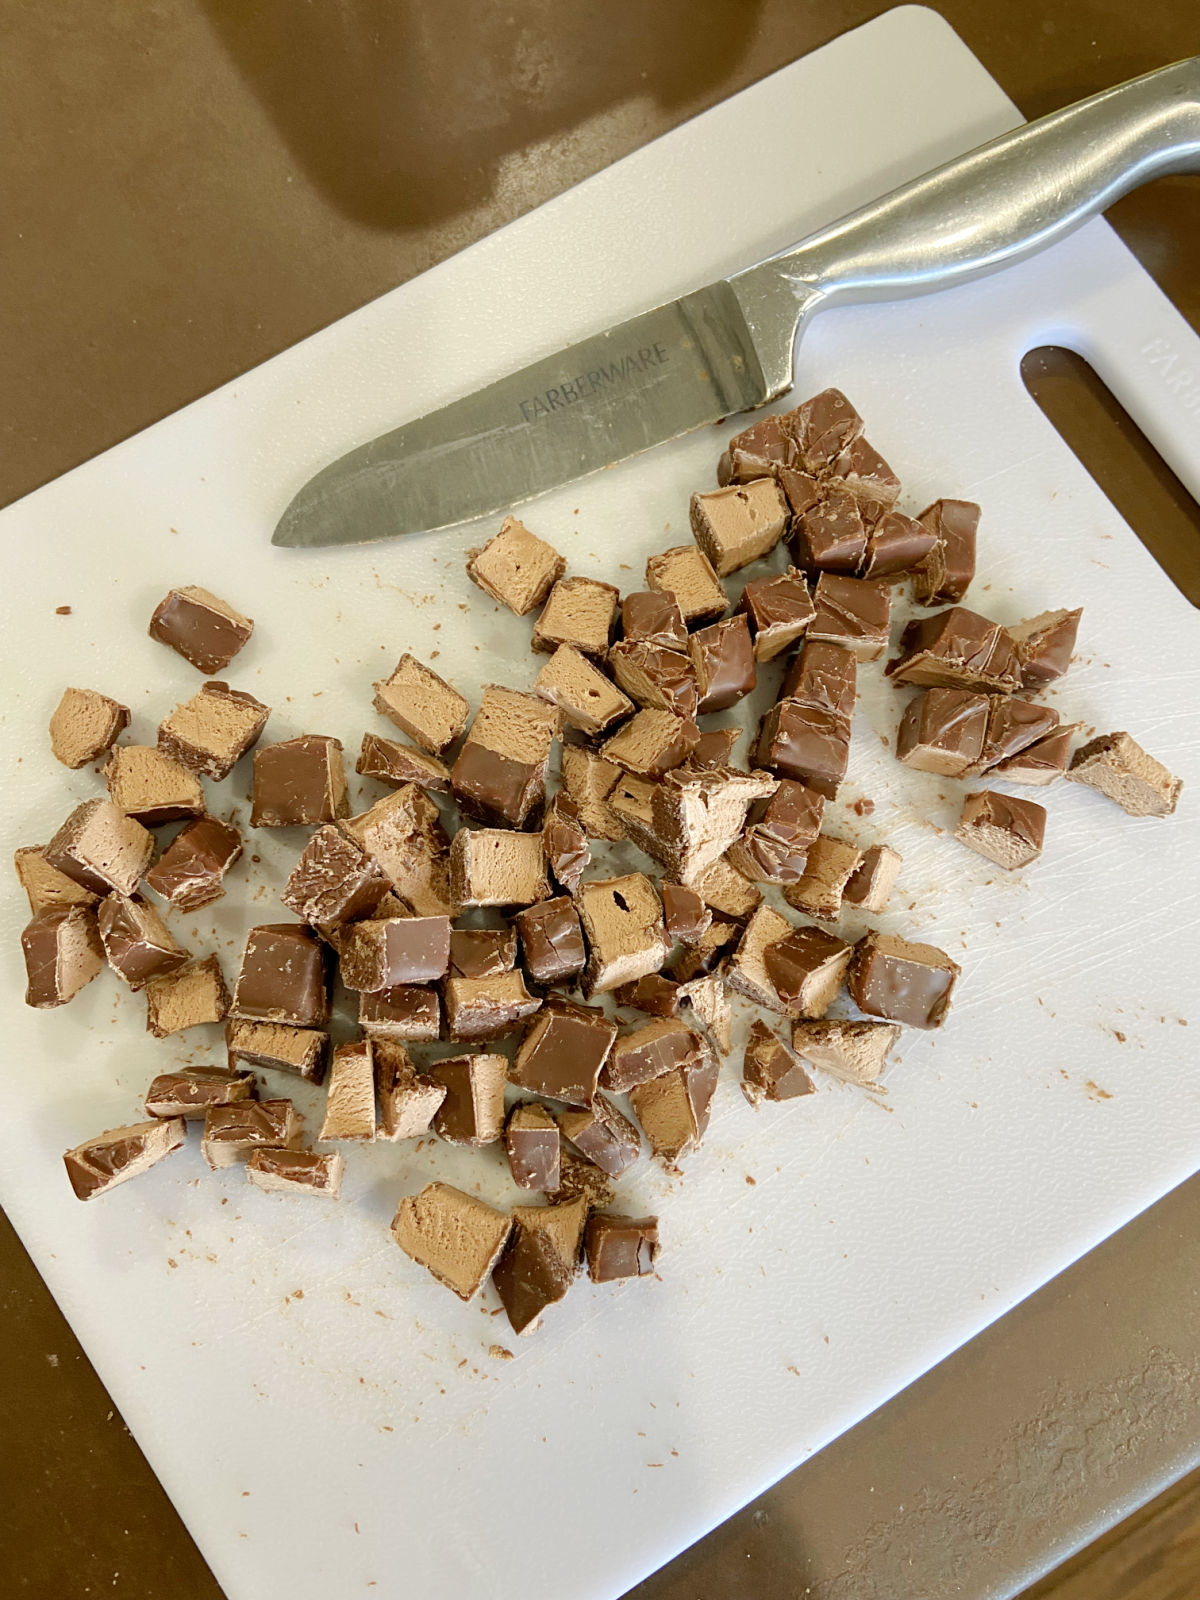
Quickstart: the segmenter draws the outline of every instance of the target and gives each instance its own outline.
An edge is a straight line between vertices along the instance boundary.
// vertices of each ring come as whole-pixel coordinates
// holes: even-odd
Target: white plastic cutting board
[[[1053,338],[1087,353],[1192,486],[1200,488],[1200,345],[1103,223],[1007,276],[933,299],[819,317],[799,357],[797,393],[842,385],[903,477],[910,510],[943,492],[982,500],[982,568],[971,600],[1006,622],[1058,604],[1084,604],[1079,661],[1055,698],[1065,717],[1132,732],[1190,783],[1175,820],[1137,823],[1090,791],[1055,786],[1044,860],[1008,879],[929,826],[953,821],[955,787],[902,772],[883,748],[898,702],[867,670],[846,797],[873,797],[874,816],[834,815],[841,832],[893,840],[906,857],[898,910],[883,923],[942,943],[962,960],[961,998],[940,1034],[906,1036],[883,1102],[828,1083],[812,1098],[753,1114],[726,1075],[706,1146],[674,1184],[644,1166],[623,1186],[623,1203],[662,1215],[661,1282],[574,1290],[532,1339],[514,1340],[493,1298],[465,1307],[399,1254],[386,1233],[397,1200],[436,1173],[514,1199],[499,1157],[385,1145],[351,1153],[343,1203],[281,1202],[204,1168],[195,1142],[151,1175],[86,1208],[70,1197],[59,1153],[88,1134],[135,1117],[147,1078],[179,1060],[219,1058],[219,1038],[150,1041],[139,1004],[105,976],[59,1013],[26,1011],[16,942],[25,906],[3,890],[4,1065],[0,1070],[0,1199],[231,1600],[390,1596],[429,1600],[601,1600],[619,1594],[1195,1170],[1200,1152],[1200,1097],[1196,1084],[1200,623],[1024,394],[1017,365],[1026,348]],[[5,849],[43,840],[98,779],[53,764],[43,729],[63,684],[91,684],[131,704],[139,740],[199,679],[144,632],[152,607],[170,583],[204,583],[252,613],[257,631],[229,675],[275,707],[268,736],[335,732],[353,753],[372,715],[370,682],[410,648],[475,696],[482,681],[530,682],[527,624],[495,611],[461,570],[476,531],[331,554],[274,551],[267,541],[277,513],[308,474],[356,442],[563,344],[782,246],[857,203],[1016,123],[1014,109],[945,23],[930,11],[904,7],[798,62],[381,300],[4,512],[5,632],[2,741]],[[687,492],[709,482],[725,431],[696,436],[546,499],[527,516],[581,571],[637,588],[646,554],[686,536]],[[245,925],[282,915],[274,896],[298,840],[257,834],[217,915],[178,919],[182,938],[233,959]]]

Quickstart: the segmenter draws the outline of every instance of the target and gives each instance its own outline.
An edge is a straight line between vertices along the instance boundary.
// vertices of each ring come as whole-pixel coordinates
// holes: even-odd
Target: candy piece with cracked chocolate
[[[539,1231],[551,1242],[563,1265],[574,1278],[580,1265],[584,1229],[589,1209],[588,1199],[583,1194],[560,1202],[533,1206],[513,1206],[512,1213],[514,1225]],[[564,1152],[566,1160],[575,1160],[568,1152]]]
[[[638,642],[677,652],[686,652],[688,636],[682,613],[671,592],[647,590],[627,594],[622,601],[621,613],[622,639],[628,642]]]
[[[710,928],[697,944],[683,950],[665,970],[670,979],[677,984],[685,985],[712,973],[722,965],[728,948],[741,936],[742,926],[738,921],[715,913]]]
[[[533,979],[540,984],[560,984],[582,972],[586,959],[586,950],[579,918],[570,896],[561,896],[516,913],[514,922],[520,937],[524,963]]]
[[[566,560],[550,545],[532,533],[515,516],[506,516],[498,532],[483,547],[468,551],[467,576],[488,595],[518,615],[525,615],[543,603],[552,586],[565,572]]]
[[[678,1013],[685,1016],[689,1014],[714,1047],[724,1056],[731,1049],[732,1011],[724,979],[719,972],[695,976],[679,985],[677,991]]]
[[[782,430],[794,441],[801,463],[810,473],[821,474],[831,470],[836,459],[863,433],[863,421],[844,394],[836,388],[827,388],[780,417]]]
[[[798,459],[795,441],[782,429],[779,414],[769,414],[730,438],[718,464],[717,477],[720,485],[746,482],[769,475]]]
[[[404,905],[416,916],[453,914],[455,907],[449,878],[449,843],[436,805],[417,784],[407,784],[379,800],[366,812],[346,820],[341,829],[379,863]]]
[[[312,1150],[254,1149],[246,1162],[246,1176],[253,1185],[267,1193],[308,1194],[338,1199],[344,1174],[344,1159],[338,1152],[320,1153]]]
[[[375,1073],[373,1043],[369,1037],[341,1044],[334,1050],[328,1082],[323,1120],[319,1135],[320,1140],[363,1142],[374,1140],[376,1132]]]
[[[412,746],[368,732],[363,735],[362,747],[356,765],[356,772],[394,787],[415,783],[427,790],[448,793],[450,786],[450,769],[436,757]]]
[[[575,1275],[564,1263],[552,1238],[542,1230],[516,1222],[504,1250],[493,1270],[492,1281],[514,1331],[520,1335],[534,1332],[546,1308],[564,1297]]]
[[[691,886],[699,893],[705,904],[715,911],[737,920],[747,918],[762,901],[762,894],[755,884],[743,875],[727,855],[719,858],[695,878]]]
[[[519,1048],[510,1074],[512,1083],[526,1091],[571,1104],[588,1106],[595,1097],[599,1074],[607,1060],[617,1034],[617,1027],[600,1008],[586,1007],[553,996],[529,1028]]]
[[[560,1132],[582,1155],[611,1177],[617,1177],[640,1157],[641,1141],[638,1129],[604,1096],[598,1094],[587,1108],[572,1108],[558,1113],[557,1121]]]
[[[1182,780],[1174,777],[1166,767],[1148,754],[1127,732],[1121,731],[1094,738],[1075,752],[1066,776],[1072,781],[1091,787],[1112,800],[1130,815],[1161,817],[1174,813],[1183,785]]]
[[[653,1274],[660,1249],[658,1219],[650,1216],[636,1218],[607,1212],[592,1212],[584,1234],[589,1276],[592,1282],[601,1283]]]
[[[253,631],[253,621],[207,590],[197,585],[171,589],[153,613],[148,631],[151,637],[169,646],[207,676],[223,671],[248,641]]]
[[[14,853],[14,867],[19,881],[26,894],[33,914],[55,907],[77,905],[94,907],[98,902],[99,896],[67,876],[47,861],[44,846],[21,847]]]
[[[782,573],[745,584],[737,609],[747,617],[753,640],[753,652],[756,660],[762,662],[773,659],[791,647],[805,632],[814,617],[814,607],[804,575],[795,566]]]
[[[756,801],[751,807],[741,836],[728,850],[728,861],[746,877],[756,882],[788,883],[798,880],[803,874],[809,850],[819,833],[825,802],[823,795],[796,780],[782,779],[771,797]]]
[[[452,793],[462,813],[474,819],[515,828],[523,828],[542,804],[551,748],[561,729],[561,713],[541,698],[495,685],[485,685],[480,706],[451,772]]]
[[[691,945],[699,942],[711,926],[712,913],[695,889],[679,883],[664,881],[660,886],[667,937],[671,940]]]
[[[323,1030],[280,1023],[245,1020],[234,1017],[227,1022],[225,1038],[230,1068],[238,1061],[259,1067],[287,1072],[316,1084],[324,1082],[330,1037]]]
[[[695,543],[675,547],[647,559],[645,577],[648,589],[672,593],[687,626],[719,620],[728,608],[728,599],[707,557]]]
[[[817,927],[803,926],[794,929],[784,938],[763,948],[763,961],[767,975],[791,1015],[815,1018],[823,1017],[840,992],[853,954],[853,946]]]
[[[609,664],[618,685],[637,705],[646,708],[671,711],[683,718],[695,718],[699,698],[696,673],[691,657],[674,649],[639,640],[621,640],[609,651]]]
[[[885,673],[897,682],[929,687],[939,686],[988,693],[1013,693],[1020,685],[1020,668],[1015,645],[1004,627],[959,605],[907,624],[900,638],[899,655],[888,663]]]
[[[97,927],[96,913],[90,906],[78,904],[53,905],[36,913],[20,934],[27,977],[25,1003],[33,1008],[48,1009],[67,1003],[99,973],[104,964],[104,953]]]
[[[154,908],[137,895],[130,897],[113,894],[102,901],[97,914],[99,933],[109,965],[130,988],[139,990],[151,979],[174,971],[187,963],[189,955],[175,940]]]
[[[847,720],[852,717],[855,705],[857,668],[854,653],[840,646],[817,640],[807,640],[788,667],[779,696],[780,700],[794,700],[832,713]]]
[[[1060,677],[1067,671],[1074,650],[1082,608],[1051,610],[1025,620],[1008,630],[1015,643],[1020,666],[1022,687],[1035,691]]]
[[[846,987],[858,1008],[867,1014],[922,1029],[940,1026],[949,1010],[953,988],[961,969],[945,952],[929,944],[909,941],[895,935],[871,932],[857,942]]]
[[[389,990],[359,994],[359,1025],[363,1032],[378,1040],[417,1041],[438,1039],[440,1031],[440,999],[436,991],[418,986],[402,985]]]
[[[335,738],[309,734],[254,750],[251,825],[255,827],[287,827],[334,822],[349,815],[342,743]]]
[[[730,484],[707,493],[693,493],[690,502],[690,519],[693,537],[720,578],[768,554],[783,537],[789,518],[789,505],[771,476],[762,476],[753,480]]]
[[[671,949],[664,927],[661,903],[652,882],[642,874],[637,873],[601,880],[582,883],[575,899],[589,949],[584,985],[586,995],[601,994],[661,968]]]
[[[699,738],[699,731],[694,722],[683,719],[668,711],[653,709],[641,709],[601,746],[600,756],[638,777],[657,778],[685,761]]]
[[[792,1047],[804,1060],[844,1082],[872,1086],[879,1081],[890,1052],[900,1037],[901,1028],[893,1022],[826,1020],[799,1020],[793,1023]]]
[[[1000,762],[992,769],[995,775],[1010,782],[1036,786],[1045,786],[1064,774],[1069,763],[1071,741],[1076,729],[1076,724],[1060,726],[1019,753]]]
[[[189,1067],[158,1075],[151,1082],[145,1100],[145,1110],[149,1116],[161,1118],[203,1119],[210,1105],[222,1105],[255,1098],[256,1083],[253,1073],[213,1067]]]
[[[204,959],[146,980],[144,990],[147,1006],[147,1029],[155,1038],[162,1038],[202,1024],[223,1022],[229,1007],[229,997],[217,955],[211,955]]]
[[[428,1067],[427,1076],[446,1089],[445,1099],[434,1115],[434,1126],[439,1135],[451,1143],[474,1146],[482,1146],[500,1140],[504,1127],[504,1091],[507,1078],[508,1060],[501,1054],[479,1052],[438,1060]]]
[[[889,638],[891,601],[888,584],[823,571],[818,579],[814,593],[815,614],[808,630],[808,639],[838,646],[855,655],[859,661],[872,661],[881,656],[887,648]]]
[[[962,600],[975,574],[977,530],[981,512],[977,503],[941,498],[920,513],[918,521],[935,535],[936,542],[930,552],[914,571],[913,595],[918,604],[930,606],[954,604]]]
[[[204,815],[206,809],[203,789],[195,774],[154,747],[126,745],[113,748],[104,771],[111,801],[125,815],[147,827]]]
[[[625,837],[622,826],[609,810],[607,800],[622,776],[622,768],[605,760],[585,746],[564,743],[561,749],[561,767],[563,788],[578,810],[580,821],[589,838],[615,840]]]
[[[916,696],[905,709],[898,728],[896,751],[897,760],[915,769],[952,777],[961,777],[976,765],[982,753],[991,703],[986,695],[963,689],[933,687]]]
[[[376,1137],[394,1142],[420,1136],[429,1132],[433,1119],[446,1098],[446,1085],[417,1072],[403,1044],[394,1040],[374,1038],[372,1042],[378,1114]]]
[[[450,977],[443,984],[443,993],[447,1033],[451,1039],[460,1041],[493,1039],[512,1032],[525,1020],[541,1008],[541,998],[528,992],[522,971],[516,970],[485,978]]]
[[[695,673],[698,696],[698,714],[708,714],[727,709],[755,688],[757,677],[753,644],[746,614],[739,614],[692,633],[689,643],[689,653]]]
[[[750,1104],[757,1107],[762,1100],[778,1102],[814,1093],[814,1084],[798,1060],[772,1030],[760,1019],[755,1019],[751,1025],[744,1052],[741,1088]]]
[[[1029,864],[1042,854],[1046,819],[1045,807],[1033,801],[992,791],[981,791],[965,796],[959,824],[953,836],[971,849],[1006,870],[1015,870]]]
[[[175,909],[190,911],[220,900],[224,896],[223,878],[242,854],[241,836],[235,826],[206,815],[186,824],[146,875],[145,884]]]
[[[217,780],[227,777],[237,762],[259,739],[270,715],[270,709],[250,694],[232,689],[220,680],[207,682],[195,696],[175,707],[159,726],[157,744],[162,753],[195,773]]]
[[[762,904],[754,912],[745,926],[726,971],[726,979],[732,989],[765,1008],[779,1013],[787,1013],[793,1008],[779,993],[767,969],[764,958],[766,949],[787,938],[794,930],[794,925],[770,906]]]
[[[719,1070],[715,1057],[707,1057],[693,1066],[677,1069],[632,1088],[630,1098],[637,1118],[652,1147],[654,1154],[670,1168],[698,1146],[706,1132]]]
[[[830,835],[820,834],[810,847],[803,872],[799,879],[784,886],[783,893],[789,904],[811,916],[834,921],[840,914],[843,893],[848,880],[862,864],[863,854],[855,845]]]
[[[863,852],[861,864],[853,871],[846,883],[842,894],[843,902],[854,906],[861,911],[878,914],[886,910],[902,865],[902,858],[894,848],[884,843],[867,847]]]
[[[546,811],[542,831],[542,842],[547,862],[557,884],[568,893],[574,893],[590,860],[590,847],[578,806],[565,791],[560,791],[552,800]]]
[[[889,508],[899,497],[901,486],[898,475],[861,433],[839,453],[831,464],[831,477],[864,506]]]
[[[65,1152],[63,1159],[72,1189],[77,1199],[88,1201],[145,1172],[186,1142],[186,1124],[182,1118],[168,1118],[114,1128]]]
[[[584,1202],[589,1210],[611,1205],[614,1195],[613,1186],[607,1174],[589,1160],[569,1150],[563,1150],[560,1159],[560,1187],[548,1195],[548,1199],[555,1204],[579,1200]]]
[[[247,1161],[254,1148],[297,1148],[302,1140],[304,1119],[289,1098],[246,1100],[209,1106],[206,1112],[201,1147],[204,1158],[211,1169],[217,1170]]]
[[[535,692],[560,710],[568,723],[588,736],[596,736],[634,712],[633,701],[573,645],[563,644],[556,649],[535,680]]]
[[[578,576],[559,578],[551,590],[542,611],[534,625],[531,644],[535,651],[551,653],[564,644],[570,645],[583,654],[603,661],[611,642],[620,600],[619,590],[606,582]]]
[[[824,708],[787,698],[779,702],[767,712],[760,725],[755,754],[756,763],[779,776],[801,782],[830,800],[835,797],[848,765],[851,731],[850,719]]]
[[[774,794],[777,780],[763,772],[746,773],[730,768],[693,771],[686,768],[668,773],[650,794],[652,833],[660,848],[655,852],[679,881],[693,887],[739,837],[751,805]]]
[[[388,678],[375,682],[374,707],[430,754],[437,757],[458,739],[466,726],[470,709],[467,699],[431,669],[409,653],[404,653]]]
[[[967,770],[967,775],[976,776],[995,767],[999,762],[1017,754],[1055,729],[1059,721],[1059,714],[1053,707],[1037,704],[1017,696],[997,695],[990,697],[986,731],[979,757]]]
[[[827,572],[849,575],[858,571],[865,557],[867,534],[860,507],[854,497],[843,489],[832,487],[826,491],[818,502],[795,519],[791,537],[791,548],[796,566],[811,575]]]
[[[527,906],[549,898],[551,891],[546,870],[546,858],[541,833],[521,833],[510,829],[463,828],[455,834],[450,851],[450,891],[459,907]]]
[[[535,1102],[518,1102],[512,1109],[505,1124],[504,1141],[511,1174],[515,1184],[526,1189],[548,1191],[558,1189],[560,1181],[560,1130],[555,1120],[544,1106]]]
[[[696,1032],[679,1019],[658,1017],[628,1033],[618,1036],[601,1075],[602,1086],[612,1093],[625,1093],[634,1087],[678,1068],[691,1068],[701,1061],[704,1053],[702,1040]]]
[[[362,920],[348,924],[341,932],[338,943],[342,981],[348,988],[362,992],[378,992],[402,985],[434,982],[445,976],[449,962],[450,924],[448,916],[408,917]]]
[[[677,1016],[679,983],[658,973],[650,973],[630,983],[621,985],[614,992],[614,998],[619,1006],[631,1008],[655,1016]]]
[[[860,575],[866,579],[891,582],[907,576],[926,560],[937,543],[937,535],[922,523],[891,508],[868,528],[865,556]]]
[[[67,688],[50,719],[49,728],[52,753],[59,762],[72,769],[78,769],[100,758],[110,749],[119,735],[129,724],[130,714],[128,709],[109,697],[89,689]]]
[[[281,902],[307,924],[327,928],[372,915],[391,888],[390,880],[376,861],[351,838],[334,826],[327,824],[317,829],[301,854],[280,895]]]
[[[717,767],[728,767],[732,760],[733,748],[741,737],[741,729],[727,728],[701,732],[698,740],[687,760],[686,766],[694,770]]]
[[[414,1261],[466,1302],[479,1291],[496,1264],[510,1233],[512,1219],[482,1201],[444,1183],[431,1183],[417,1194],[403,1198],[390,1227],[395,1243]]]
[[[319,939],[298,924],[277,924],[252,927],[247,936],[231,1011],[232,1016],[253,1021],[278,1022],[301,1028],[323,1028],[329,1021],[329,999],[327,983],[327,958]]]
[[[824,491],[822,483],[814,476],[797,468],[780,467],[777,474],[778,483],[785,496],[793,519],[797,519],[819,503]]]
[[[518,943],[515,928],[451,930],[450,939],[449,970],[451,976],[485,978],[513,970],[517,960]]]

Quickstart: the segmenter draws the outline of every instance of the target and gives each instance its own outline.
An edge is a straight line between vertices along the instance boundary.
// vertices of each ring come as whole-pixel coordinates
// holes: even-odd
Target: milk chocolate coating
[[[507,1120],[504,1138],[510,1169],[514,1182],[524,1189],[547,1191],[558,1189],[560,1181],[560,1132],[551,1114],[540,1104],[524,1102],[514,1106]]]
[[[698,714],[707,714],[727,709],[753,690],[757,682],[755,657],[747,617],[739,614],[693,633],[689,645],[690,655],[695,669],[699,695]]]
[[[250,638],[253,628],[252,620],[242,616],[202,588],[185,587],[171,590],[155,610],[149,626],[150,636],[174,649],[200,671],[209,676],[222,671]]]
[[[1068,610],[1064,609],[1027,620],[1012,629],[1021,665],[1022,687],[1037,690],[1067,672],[1075,646],[1078,628],[1082,613],[1082,609]]]
[[[301,854],[280,895],[281,901],[303,921],[316,926],[330,926],[368,916],[374,912],[391,888],[391,883],[376,862],[351,839],[334,826],[325,824],[317,830]]]
[[[906,708],[898,730],[896,752],[899,761],[914,768],[953,777],[961,776],[978,762],[982,751],[989,717],[989,701],[987,697],[968,690],[934,687],[917,696]]]
[[[582,972],[586,959],[586,951],[581,926],[573,902],[569,896],[563,896],[526,909],[513,918],[520,937],[525,966],[538,983],[555,984]]]
[[[448,1037],[462,1041],[490,1040],[512,1032],[521,1021],[531,1016],[541,1008],[541,998],[527,990],[523,972],[516,970],[481,979],[448,978],[442,988]]]
[[[468,930],[452,929],[450,934],[449,969],[451,975],[473,978],[484,978],[514,969],[517,957],[517,935],[511,928],[500,930]]]
[[[733,748],[741,736],[741,729],[720,729],[702,732],[688,757],[688,764],[694,769],[726,767],[731,763]]]
[[[188,953],[179,947],[155,911],[140,896],[126,897],[114,894],[103,899],[98,911],[99,930],[109,964],[131,988],[140,989],[152,978],[177,970],[188,962]]]
[[[817,972],[850,948],[847,942],[817,927],[801,926],[777,943],[767,946],[763,958],[767,973],[781,998],[790,1006],[800,1003],[804,996],[808,982]]]
[[[337,739],[318,735],[308,735],[256,749],[254,756],[251,825],[257,827],[297,826],[332,822],[349,815],[342,745]]]
[[[781,416],[782,429],[795,441],[803,465],[811,472],[821,473],[830,468],[835,460],[863,431],[863,421],[844,394],[836,388],[828,388]]]
[[[687,648],[687,629],[678,606],[672,594],[666,591],[649,590],[630,593],[623,598],[621,611],[623,640],[641,642],[684,653]]]
[[[743,1090],[752,1104],[763,1098],[775,1102],[800,1097],[814,1092],[814,1084],[802,1065],[761,1019],[755,1019],[751,1026],[745,1050],[742,1076]]]
[[[147,1170],[186,1141],[186,1123],[181,1119],[170,1118],[109,1130],[98,1138],[65,1153],[63,1160],[76,1199],[88,1201]]]
[[[618,1038],[601,1074],[604,1087],[612,1093],[624,1093],[633,1087],[663,1076],[672,1070],[696,1068],[704,1058],[703,1041],[695,1031],[677,1019],[655,1019]]]
[[[44,848],[44,858],[57,871],[98,896],[106,895],[110,890],[131,895],[153,856],[155,838],[142,825],[124,815],[107,799],[93,799],[75,808]]]
[[[860,508],[854,497],[844,490],[831,487],[820,501],[798,517],[793,525],[792,546],[796,565],[808,573],[832,572],[850,575],[858,571],[866,552],[866,531]]]
[[[232,689],[220,680],[206,683],[199,694],[175,709],[160,726],[157,739],[158,750],[196,773],[218,780],[227,777],[237,762],[258,740],[270,715],[269,708],[250,694]]]
[[[887,585],[825,571],[819,577],[814,594],[815,613],[809,628],[809,636],[813,642],[834,643],[869,660],[880,654],[887,648],[891,604]]]
[[[228,1104],[255,1097],[256,1080],[251,1072],[209,1067],[191,1067],[158,1075],[151,1082],[145,1100],[145,1109],[149,1116],[166,1117],[203,1118],[209,1106],[216,1104]]]
[[[652,1274],[659,1251],[658,1220],[654,1217],[633,1218],[604,1212],[593,1212],[588,1221],[585,1232],[585,1246],[589,1276],[593,1282],[599,1283]]]
[[[1038,704],[1013,696],[996,695],[990,698],[986,729],[978,759],[971,769],[973,773],[981,773],[1018,754],[1053,731],[1059,723],[1059,713],[1052,707]]]
[[[747,583],[737,609],[747,616],[753,637],[755,658],[760,661],[773,659],[802,635],[811,622],[814,614],[813,602],[803,575],[793,567],[789,572]]]
[[[679,1002],[678,997],[679,983],[658,973],[650,973],[630,983],[620,985],[614,992],[614,998],[619,1006],[631,1008],[653,1016],[678,1016]]]
[[[778,472],[778,481],[794,518],[798,518],[818,504],[822,496],[822,486],[814,476],[797,468],[781,467]]]
[[[981,508],[975,503],[945,498],[935,502],[920,513],[918,521],[935,535],[936,543],[919,568],[914,586],[914,598],[922,605],[941,605],[961,601],[975,575],[977,531]]]
[[[584,1157],[609,1176],[616,1177],[637,1160],[641,1152],[641,1139],[638,1129],[604,1095],[598,1095],[588,1108],[566,1110],[558,1115],[558,1124],[562,1135],[569,1140]]]
[[[891,506],[899,496],[901,485],[896,473],[873,446],[860,434],[839,453],[831,465],[831,476],[859,501],[860,505],[885,508]]]
[[[960,969],[946,953],[930,945],[909,942],[897,936],[872,933],[858,941],[848,980],[848,988],[853,1000],[866,1014],[921,1028],[940,1027],[948,1011],[953,988]]]
[[[876,580],[892,578],[912,571],[925,560],[937,543],[937,534],[920,522],[892,509],[885,512],[869,531],[865,558],[862,569],[862,577]]]
[[[360,775],[371,777],[394,788],[413,782],[430,791],[449,792],[450,770],[433,754],[366,731],[355,769]]]
[[[829,799],[834,798],[847,769],[851,733],[849,720],[824,709],[787,699],[776,705],[763,720],[757,750],[757,762],[780,776],[800,781]]]
[[[225,1036],[229,1065],[239,1062],[292,1074],[308,1082],[319,1084],[325,1080],[330,1039],[324,1031],[285,1024],[231,1017],[226,1023]]]
[[[1020,669],[1016,648],[1009,634],[997,623],[958,605],[907,625],[900,638],[900,655],[889,662],[885,673],[898,681],[924,686],[943,686],[1009,694],[1020,685]]]
[[[296,924],[261,925],[249,931],[230,1014],[248,1019],[278,1022],[305,1028],[323,1028],[329,1020],[329,1002],[326,979],[326,958],[322,945],[311,933]]]
[[[495,1078],[495,1072],[503,1070],[504,1058],[482,1053],[440,1059],[429,1066],[428,1076],[446,1089],[445,1098],[434,1116],[434,1126],[441,1137],[452,1143],[481,1145],[493,1142],[501,1137],[503,1121],[503,1086]]]
[[[767,881],[780,882],[796,881],[802,876],[808,851],[819,833],[826,799],[821,793],[796,780],[784,778],[772,797],[754,802],[750,810],[738,851],[748,858],[747,865],[756,869]]]
[[[528,1030],[509,1075],[512,1082],[523,1089],[572,1104],[587,1106],[594,1099],[600,1070],[609,1056],[618,1029],[601,1010],[554,999],[548,1002]]]
[[[223,878],[242,853],[242,842],[238,830],[230,824],[206,815],[191,822],[181,830],[146,876],[146,885],[176,908],[191,911],[216,901],[224,895]]]
[[[359,1001],[359,1023],[364,1032],[373,1037],[405,1041],[437,1039],[440,1031],[440,999],[435,990],[411,986],[399,986],[393,989],[361,994]]]
[[[668,938],[692,945],[699,940],[711,925],[712,913],[695,890],[680,884],[664,881],[660,886],[660,895],[663,903],[665,924]]]
[[[363,991],[387,990],[403,985],[433,982],[445,976],[449,965],[450,923],[447,916],[427,916],[366,920],[350,924],[340,945],[342,978],[347,987]]]
[[[698,697],[696,669],[691,656],[676,649],[641,640],[624,640],[613,646],[609,654],[610,667],[619,686],[640,705],[669,710],[682,717],[693,718],[697,713]]]
[[[549,867],[561,888],[569,894],[575,891],[590,860],[590,849],[586,832],[581,823],[578,805],[561,790],[554,798],[547,810],[543,826],[543,845]]]
[[[788,668],[779,696],[780,700],[794,699],[807,705],[827,710],[847,720],[853,716],[856,694],[856,660],[851,651],[830,642],[807,640]]]
[[[477,742],[467,741],[454,764],[451,775],[452,792],[462,811],[475,820],[522,828],[543,797],[545,764],[541,759],[530,761],[516,760],[498,753]]]
[[[719,461],[717,475],[719,485],[745,482],[771,473],[780,467],[795,462],[798,458],[796,443],[784,430],[779,415],[773,414],[762,418],[743,431],[731,437]]]
[[[1042,853],[1047,815],[1044,807],[1036,802],[994,791],[982,791],[966,796],[959,826],[954,837],[1007,870],[1026,866]]]
[[[553,1239],[543,1229],[526,1227],[518,1223],[493,1271],[493,1282],[514,1331],[519,1334],[531,1326],[549,1305],[563,1298],[572,1280],[572,1274],[562,1260]]]
[[[39,1009],[56,1007],[67,1002],[98,974],[104,964],[104,954],[97,928],[96,914],[90,906],[78,904],[48,907],[37,913],[22,931],[21,941],[27,976],[26,1004]]]

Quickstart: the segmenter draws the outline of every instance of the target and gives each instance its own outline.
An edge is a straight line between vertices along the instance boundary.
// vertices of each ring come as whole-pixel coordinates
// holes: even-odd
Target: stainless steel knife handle
[[[1007,266],[1049,246],[1148,178],[1200,168],[1200,55],[1144,75],[1020,127],[896,189],[805,239],[800,245],[760,263],[730,280],[750,324],[773,395],[791,386],[794,339],[804,318],[823,305],[904,297],[952,286]]]

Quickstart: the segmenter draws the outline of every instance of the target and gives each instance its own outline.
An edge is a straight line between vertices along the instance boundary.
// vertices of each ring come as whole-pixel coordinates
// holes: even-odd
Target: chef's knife
[[[272,537],[277,546],[314,547],[365,542],[448,526],[497,512],[678,435],[765,404],[791,388],[795,342],[812,316],[826,305],[899,298],[955,285],[1023,259],[1052,244],[1137,185],[1167,173],[1200,168],[1200,56],[1125,83],[1003,135],[864,206],[779,255],[574,345],[353,450],[311,478],[287,507]]]

